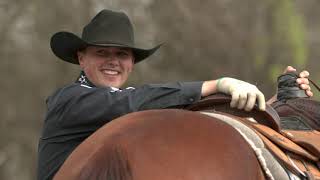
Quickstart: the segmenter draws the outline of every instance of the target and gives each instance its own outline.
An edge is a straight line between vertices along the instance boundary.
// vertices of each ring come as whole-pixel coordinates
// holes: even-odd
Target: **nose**
[[[109,57],[105,59],[107,60],[105,60],[107,64],[111,67],[114,67],[119,66],[119,60],[114,56],[109,56]]]

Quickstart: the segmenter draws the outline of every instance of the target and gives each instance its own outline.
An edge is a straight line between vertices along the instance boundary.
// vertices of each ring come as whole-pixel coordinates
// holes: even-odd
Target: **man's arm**
[[[53,119],[56,124],[65,128],[76,127],[86,129],[90,129],[89,126],[95,128],[99,127],[108,122],[116,118],[126,114],[132,112],[150,109],[158,109],[191,104],[200,99],[201,93],[201,89],[203,82],[180,82],[182,83],[160,84],[149,84],[136,89],[125,89],[120,91],[114,91],[110,88],[91,88],[83,87],[78,84],[64,89],[49,100],[48,105],[48,113],[47,120]]]
[[[257,87],[248,83],[238,80],[231,78],[222,78],[218,80],[205,81],[203,84],[201,93],[202,97],[219,92],[224,92],[222,93],[228,94],[232,96],[231,107],[236,107],[239,109],[243,109],[249,112],[253,107],[257,100],[260,110],[265,110],[265,101],[264,96],[261,91],[259,91]],[[310,87],[308,79],[309,75],[309,72],[304,70],[305,71],[300,72],[297,81],[301,89],[305,90],[306,94],[311,97],[313,94]],[[278,99],[276,94],[268,100],[266,104],[271,104]],[[284,73],[291,72],[297,72],[292,66],[288,66],[284,71]]]

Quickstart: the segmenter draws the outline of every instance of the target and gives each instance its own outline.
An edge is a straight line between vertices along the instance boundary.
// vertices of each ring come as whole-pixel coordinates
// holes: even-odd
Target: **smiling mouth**
[[[118,71],[112,70],[108,70],[104,69],[106,70],[102,70],[102,73],[106,75],[117,75],[121,73]]]

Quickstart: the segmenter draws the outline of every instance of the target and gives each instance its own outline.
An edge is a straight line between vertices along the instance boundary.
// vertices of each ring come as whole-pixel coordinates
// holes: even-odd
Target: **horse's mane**
[[[103,148],[94,155],[93,158],[94,160],[92,161],[84,167],[79,179],[84,180],[90,179],[99,180],[132,180],[132,172],[126,152],[124,148],[118,145],[110,148],[107,151]],[[101,155],[102,152],[105,155]]]

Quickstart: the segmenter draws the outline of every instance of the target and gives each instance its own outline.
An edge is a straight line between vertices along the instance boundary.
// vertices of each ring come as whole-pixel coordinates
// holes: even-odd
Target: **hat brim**
[[[51,38],[50,45],[53,52],[57,57],[64,61],[74,64],[79,64],[77,56],[77,51],[81,50],[87,47],[88,46],[93,46],[114,47],[124,47],[132,49],[135,59],[135,64],[145,59],[151,55],[158,49],[159,49],[162,44],[156,46],[156,47],[149,49],[143,49],[120,44],[106,43],[108,44],[95,44],[89,43],[85,41],[76,35],[72,33],[68,32],[59,32],[54,34]]]

